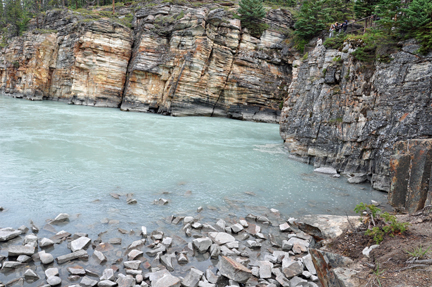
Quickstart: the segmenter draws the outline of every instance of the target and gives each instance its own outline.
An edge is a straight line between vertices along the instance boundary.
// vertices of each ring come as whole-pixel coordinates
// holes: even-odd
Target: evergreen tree
[[[242,0],[239,4],[240,8],[238,10],[239,15],[238,16],[241,21],[242,25],[248,29],[252,35],[259,37],[263,31],[267,27],[262,23],[262,19],[266,14],[265,9],[264,9],[262,0]]]
[[[377,0],[357,0],[354,5],[354,9],[355,17],[358,19],[360,19],[368,17],[374,14],[375,8],[375,6],[380,2]]]
[[[323,5],[325,1],[319,0],[306,0],[303,4],[297,17],[297,20],[294,26],[295,30],[294,34],[302,39],[308,40],[315,36],[319,32],[326,28],[326,20],[328,20],[328,15],[326,15],[325,10]]]
[[[408,7],[409,8],[402,9],[404,16],[400,19],[401,25],[400,25],[402,30],[408,31],[412,29],[418,29],[432,22],[432,0],[413,0]]]
[[[381,0],[375,7],[374,14],[378,16],[379,20],[375,22],[384,30],[389,34],[398,30],[394,29],[398,24],[401,18],[401,0]]]
[[[28,14],[23,8],[21,4],[20,0],[7,0],[5,7],[5,19],[6,23],[11,24],[10,32],[12,36],[18,36],[22,34],[25,30],[30,19]]]

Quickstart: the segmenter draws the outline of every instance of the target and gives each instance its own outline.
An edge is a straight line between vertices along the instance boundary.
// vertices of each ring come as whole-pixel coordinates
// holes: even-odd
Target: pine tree
[[[432,22],[432,0],[413,0],[408,7],[402,10],[405,15],[400,19],[401,24],[401,28],[406,31],[408,31],[411,29],[418,29],[422,27],[427,25],[428,23]]]
[[[259,37],[263,31],[266,27],[261,21],[266,14],[265,10],[263,6],[262,0],[242,0],[239,4],[240,8],[238,10],[239,15],[237,16],[240,18],[242,25],[248,29],[252,35]]]
[[[397,30],[392,28],[397,26],[401,16],[400,14],[401,10],[401,0],[381,0],[381,2],[376,5],[375,8],[374,14],[378,16],[379,20],[375,22],[384,30],[389,34]]]
[[[360,19],[368,17],[372,15],[374,15],[373,14],[375,10],[375,6],[380,2],[377,0],[357,0],[354,5],[354,12],[357,19]]]
[[[294,26],[295,30],[294,34],[303,39],[308,40],[312,38],[319,32],[326,28],[326,20],[327,16],[323,7],[324,2],[320,0],[306,0],[303,4],[298,15],[297,20]]]

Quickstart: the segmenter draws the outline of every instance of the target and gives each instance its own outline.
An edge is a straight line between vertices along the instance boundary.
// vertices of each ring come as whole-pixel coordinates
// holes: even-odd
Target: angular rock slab
[[[26,255],[30,256],[34,254],[35,252],[35,247],[31,246],[15,245],[13,245],[8,247],[8,256],[13,256]]]
[[[0,230],[0,242],[5,241],[7,241],[16,237],[20,235],[22,232],[21,230],[17,230],[10,228],[3,228],[1,229]]]
[[[88,253],[84,250],[78,250],[80,251],[73,252],[69,254],[63,255],[56,258],[58,264],[61,264],[72,260],[79,259],[88,259]]]
[[[245,283],[252,275],[252,274],[251,270],[242,265],[231,258],[224,256],[222,256],[219,261],[217,265],[218,268],[221,274],[226,277],[237,282],[241,283]]]
[[[203,272],[197,269],[193,268],[191,268],[191,269],[187,276],[182,280],[181,285],[185,287],[197,287],[202,276],[203,276]]]
[[[200,253],[204,253],[209,249],[212,244],[212,240],[210,238],[206,237],[204,238],[198,238],[193,240],[193,245],[197,250]]]
[[[227,233],[223,232],[209,232],[209,237],[216,243],[220,245],[226,244],[226,243],[235,241],[235,238],[231,235]]]
[[[84,249],[91,243],[91,239],[87,237],[81,237],[77,239],[72,241],[71,244],[71,249],[73,252]]]

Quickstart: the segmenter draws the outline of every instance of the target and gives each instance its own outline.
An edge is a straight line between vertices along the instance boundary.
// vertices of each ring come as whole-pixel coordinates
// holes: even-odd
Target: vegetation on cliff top
[[[262,20],[266,13],[266,7],[276,8],[283,7],[289,9],[295,20],[294,31],[286,30],[286,34],[293,38],[294,47],[302,53],[311,40],[319,36],[325,38],[332,23],[349,20],[352,28],[356,25],[356,29],[348,29],[348,33],[339,33],[336,37],[328,38],[324,46],[341,49],[344,41],[348,40],[356,44],[357,51],[352,55],[358,60],[367,62],[376,60],[389,61],[388,55],[395,50],[399,41],[409,38],[415,38],[421,44],[420,53],[427,53],[432,47],[432,0],[414,0],[410,1],[390,0],[306,0],[299,2],[292,0],[251,0],[241,0],[239,4],[238,13],[234,16],[242,20],[242,26],[247,28],[252,35],[259,37],[268,26]],[[80,21],[89,21],[102,18],[106,18],[130,27],[133,18],[132,14],[119,16],[110,11],[113,7],[126,5],[135,7],[140,2],[145,1],[141,6],[152,6],[156,3],[172,3],[196,6],[208,4],[201,2],[193,2],[182,0],[140,0],[136,2],[126,2],[126,0],[0,0],[0,32],[4,41],[14,36],[21,35],[27,28],[30,21],[36,22],[36,29],[44,30],[42,23],[44,12],[53,9],[61,9],[66,8],[77,12],[84,18]],[[363,33],[362,22],[357,22],[365,17],[370,20],[368,29]]]

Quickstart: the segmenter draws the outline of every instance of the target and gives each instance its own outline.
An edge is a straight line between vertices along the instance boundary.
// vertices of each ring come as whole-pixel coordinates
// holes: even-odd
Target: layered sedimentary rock
[[[133,35],[130,29],[119,24],[107,20],[89,21],[80,21],[76,18],[70,17],[62,20],[56,18],[66,15],[57,12],[46,16],[50,20],[45,27],[50,28],[58,28],[58,32],[54,30],[46,30],[42,33],[38,30],[27,33],[21,37],[17,37],[0,53],[0,86],[3,91],[16,97],[23,97],[34,100],[50,99],[61,100],[77,104],[113,107],[117,107],[120,103],[133,41]]]
[[[265,20],[270,27],[259,39],[251,36],[241,27],[240,22],[224,9],[196,8],[166,4],[136,9],[132,29],[104,17],[103,11],[93,11],[90,19],[76,12],[64,11],[49,11],[41,24],[43,29],[34,29],[22,36],[14,38],[0,53],[0,89],[7,94],[34,100],[50,99],[64,101],[74,104],[111,107],[119,107],[127,111],[154,112],[178,116],[193,115],[233,117],[239,119],[272,122],[278,122],[281,104],[291,79],[291,65],[293,57],[289,48],[284,42],[285,36],[280,31],[293,25],[291,15],[285,10],[271,10]],[[127,14],[133,8],[122,8]]]
[[[141,9],[136,12],[135,31],[137,35],[124,96],[121,109],[133,111],[151,111],[179,116],[185,115],[226,116],[240,119],[276,122],[279,116],[279,105],[283,98],[283,89],[290,81],[290,67],[287,51],[284,59],[280,56],[285,36],[277,32],[265,31],[261,39],[256,39],[241,31],[240,21],[232,18],[231,14],[222,9],[211,10],[207,7],[193,8],[167,5]],[[281,25],[291,25],[291,19],[279,9],[268,15],[280,15],[285,21],[280,22]]]
[[[416,54],[419,46],[412,42],[406,42],[400,51],[391,55],[392,61],[385,63],[368,64],[356,61],[350,54],[355,48],[354,44],[346,43],[342,51],[327,49],[320,45],[310,52],[308,59],[295,61],[293,67],[293,80],[289,88],[288,97],[284,104],[280,124],[281,136],[292,155],[317,166],[332,166],[349,177],[369,179],[374,188],[385,191],[390,190],[390,158],[395,152],[394,146],[400,141],[411,139],[432,137],[432,54],[425,56]]]

